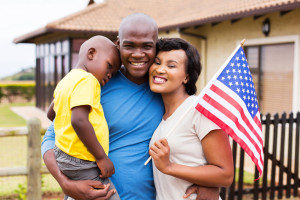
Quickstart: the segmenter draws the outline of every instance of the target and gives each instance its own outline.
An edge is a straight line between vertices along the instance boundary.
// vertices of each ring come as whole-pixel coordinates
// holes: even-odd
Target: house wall
[[[251,44],[255,44],[255,41],[260,41],[260,44],[264,44],[264,40],[268,45],[273,38],[275,43],[285,37],[290,36],[295,43],[295,54],[294,81],[293,104],[294,102],[293,110],[296,111],[300,110],[300,103],[299,99],[300,93],[300,87],[298,86],[300,83],[300,63],[299,65],[300,51],[299,39],[300,31],[300,9],[296,9],[282,15],[278,12],[267,14],[255,19],[253,16],[244,18],[232,23],[232,22],[228,20],[214,25],[210,24],[203,25],[197,28],[193,27],[184,30],[184,32],[192,33],[206,37],[206,40],[181,34],[179,36],[185,39],[196,45],[203,58],[202,62],[204,69],[200,79],[203,79],[198,82],[198,86],[201,90],[205,85],[222,65],[231,54],[239,42],[246,38],[245,46],[248,40]],[[262,26],[263,22],[267,17],[270,21],[270,32],[267,38],[262,32]]]

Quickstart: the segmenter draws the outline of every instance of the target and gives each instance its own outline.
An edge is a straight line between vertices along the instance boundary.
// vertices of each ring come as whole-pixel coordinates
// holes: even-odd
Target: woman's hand
[[[169,159],[170,153],[170,148],[166,139],[161,139],[157,141],[150,147],[149,153],[154,161],[155,165],[159,171],[160,170],[163,173],[168,174],[172,166],[172,164]]]

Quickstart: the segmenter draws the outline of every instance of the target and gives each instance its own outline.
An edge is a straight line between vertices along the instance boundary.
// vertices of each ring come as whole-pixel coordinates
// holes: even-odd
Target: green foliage
[[[15,98],[19,96],[25,99],[29,102],[32,100],[35,95],[35,83],[33,82],[14,82],[12,83],[1,83],[0,86],[0,100],[1,102],[1,98],[6,97],[10,103],[14,101]],[[1,95],[2,93],[2,97]]]
[[[26,200],[27,198],[26,194],[27,192],[27,188],[21,184],[18,184],[18,189],[17,189],[13,191],[17,193],[17,198],[20,200]]]
[[[3,91],[2,87],[0,87],[0,102],[1,104],[2,98],[6,96]]]

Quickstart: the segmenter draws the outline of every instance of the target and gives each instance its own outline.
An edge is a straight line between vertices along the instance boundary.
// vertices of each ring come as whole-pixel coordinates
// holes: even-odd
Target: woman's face
[[[184,84],[186,84],[188,80],[188,76],[186,72],[187,57],[184,50],[172,50],[170,51],[163,51],[159,52],[149,70],[149,77],[150,89],[154,92],[164,94],[169,94],[181,92],[185,92],[185,88]]]

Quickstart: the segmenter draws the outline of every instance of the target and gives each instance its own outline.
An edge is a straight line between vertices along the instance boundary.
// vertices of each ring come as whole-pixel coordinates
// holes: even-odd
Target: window
[[[294,43],[287,43],[285,44],[264,45],[254,46],[249,46],[245,48],[250,69],[253,79],[259,102],[260,112],[264,114],[268,113],[272,114],[286,112],[288,113],[292,111],[293,107],[293,79],[294,57]]]

